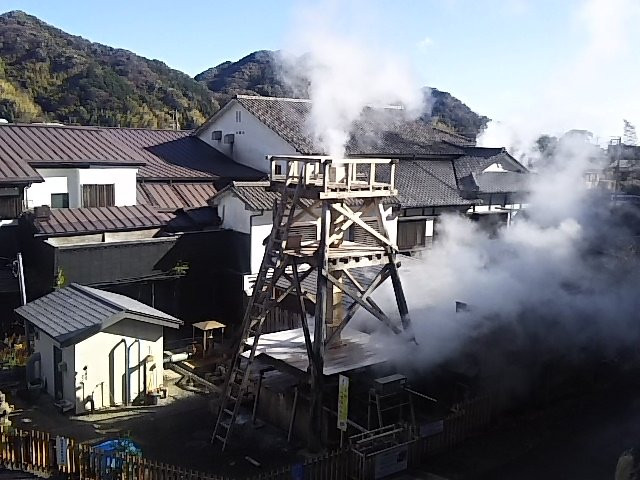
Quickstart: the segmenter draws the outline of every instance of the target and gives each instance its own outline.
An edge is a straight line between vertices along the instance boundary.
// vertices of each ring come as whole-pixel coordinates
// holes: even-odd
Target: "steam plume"
[[[358,120],[366,107],[379,107],[387,105],[402,105],[409,117],[420,115],[423,105],[423,94],[410,65],[398,52],[389,52],[380,41],[380,32],[389,32],[388,28],[379,28],[369,22],[371,18],[365,18],[366,25],[362,24],[362,16],[350,15],[349,10],[344,4],[336,2],[321,2],[314,7],[300,11],[298,25],[303,25],[305,29],[296,31],[289,43],[295,47],[285,56],[284,75],[293,84],[300,85],[300,77],[307,79],[307,93],[313,102],[308,127],[318,150],[342,159],[354,121]],[[377,36],[372,36],[370,32],[378,32]],[[297,52],[302,57],[294,57]]]

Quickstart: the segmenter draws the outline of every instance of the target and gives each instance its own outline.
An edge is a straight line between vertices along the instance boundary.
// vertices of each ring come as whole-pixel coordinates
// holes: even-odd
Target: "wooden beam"
[[[397,334],[401,333],[401,330],[396,326],[393,323],[387,316],[379,311],[361,298],[361,295],[355,290],[340,282],[332,275],[328,272],[327,277],[331,283],[355,300],[363,308]]]
[[[299,278],[296,264],[294,259],[293,266],[293,282],[298,295],[300,315],[301,315],[301,322],[305,340],[306,347],[311,369],[315,369],[315,364],[314,360],[313,347],[307,322],[304,302],[304,298],[302,293],[301,282]]]
[[[342,207],[341,205],[332,203],[331,208],[343,214],[374,237],[381,241],[383,243],[390,246],[390,247],[395,248],[394,244],[389,239],[372,228],[364,222],[347,206]]]
[[[362,294],[362,299],[367,301],[372,307],[382,312],[382,311],[369,296],[387,279],[389,275],[387,269],[383,267],[366,290],[356,285]],[[343,321],[325,342],[326,345],[330,345],[334,340],[346,326],[348,322],[352,319],[355,314],[360,307],[359,302],[354,302],[348,309],[344,316]],[[354,281],[348,270],[345,270],[351,281]]]

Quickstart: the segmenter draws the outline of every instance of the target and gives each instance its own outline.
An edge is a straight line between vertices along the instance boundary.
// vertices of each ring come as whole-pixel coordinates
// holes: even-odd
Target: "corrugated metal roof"
[[[138,204],[143,204],[163,209],[175,210],[179,208],[192,208],[206,206],[208,201],[215,195],[216,190],[213,184],[209,183],[171,183],[149,182],[139,182],[137,186],[137,198]]]
[[[0,182],[4,178],[32,179],[42,180],[32,168],[71,165],[77,166],[98,165],[123,166],[128,165],[139,166],[138,177],[145,179],[169,179],[240,178],[253,179],[262,178],[264,174],[235,162],[201,140],[192,136],[190,131],[182,131],[128,128],[43,125],[30,124],[26,125],[0,125]]]
[[[27,162],[31,166],[47,166],[51,164],[91,164],[114,165],[143,165],[145,162],[139,150],[124,143],[114,134],[118,129],[111,129],[105,128],[31,124],[25,125],[6,124],[0,126],[0,140],[1,158],[5,161]]]
[[[16,313],[34,325],[61,344],[68,345],[81,340],[95,333],[108,326],[110,321],[117,321],[124,318],[127,313],[143,317],[149,322],[177,328],[182,322],[176,318],[142,303],[121,295],[75,284],[65,287],[57,290],[16,309]]]
[[[153,207],[145,205],[137,205],[133,206],[82,208],[68,208],[52,209],[48,218],[34,218],[33,223],[36,230],[36,235],[47,236],[64,236],[115,231],[125,231],[158,228],[167,224],[174,216],[169,213],[160,211]]]
[[[350,140],[347,146],[347,155],[389,154],[406,155],[463,154],[463,150],[457,147],[473,145],[473,141],[462,136],[444,131],[422,121],[407,121],[403,110],[396,108],[364,109],[359,121],[354,122]],[[316,144],[309,132],[308,123],[312,105],[310,100],[238,95],[236,100],[263,123],[286,141],[302,154],[322,154],[321,147]]]

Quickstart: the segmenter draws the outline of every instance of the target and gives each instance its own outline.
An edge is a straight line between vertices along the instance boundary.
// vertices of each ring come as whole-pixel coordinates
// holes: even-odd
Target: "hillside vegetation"
[[[307,80],[299,77],[294,88],[282,78],[278,52],[257,51],[235,62],[228,61],[192,77],[157,60],[150,60],[123,49],[116,49],[69,34],[23,12],[15,11],[0,15],[0,117],[12,122],[53,121],[89,125],[173,128],[175,111],[180,128],[194,128],[237,94],[253,94],[271,96],[306,97]],[[449,93],[433,89],[425,89],[425,120],[473,138],[488,123],[488,118],[477,114]]]
[[[207,88],[182,72],[170,68],[160,61],[146,59],[126,50],[112,48],[71,35],[22,12],[16,11],[0,14],[0,117],[12,121],[47,121],[114,126],[169,127],[173,126],[173,111],[177,108],[179,125],[188,128],[198,125],[217,110],[218,106]]]

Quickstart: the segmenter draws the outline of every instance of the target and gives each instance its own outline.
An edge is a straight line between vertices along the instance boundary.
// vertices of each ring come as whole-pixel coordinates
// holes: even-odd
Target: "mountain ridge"
[[[165,128],[179,127],[192,129],[202,123],[237,94],[247,94],[299,98],[305,98],[308,80],[291,75],[297,82],[284,81],[281,71],[286,63],[280,60],[278,51],[260,50],[251,53],[236,61],[225,61],[192,77],[157,60],[145,58],[125,49],[110,47],[66,32],[22,11],[13,11],[0,14],[0,117],[12,122],[50,121],[90,125]],[[423,120],[473,138],[485,127],[489,119],[474,112],[450,93],[430,88],[430,99],[425,101]]]

